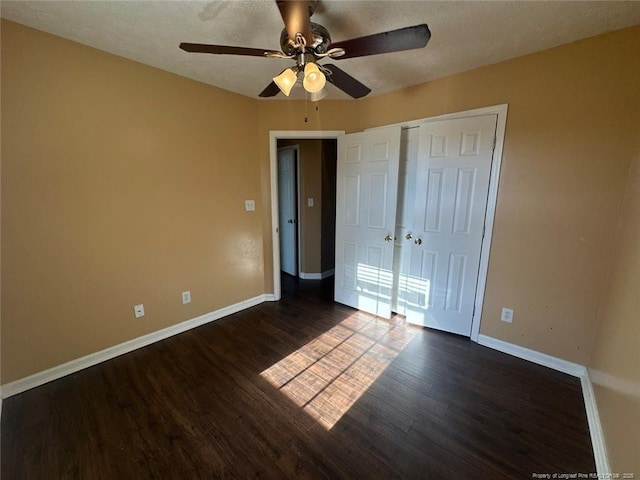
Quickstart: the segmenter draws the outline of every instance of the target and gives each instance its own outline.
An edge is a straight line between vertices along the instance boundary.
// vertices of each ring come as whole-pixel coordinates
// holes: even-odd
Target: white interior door
[[[296,276],[298,274],[297,255],[297,215],[296,176],[296,147],[285,147],[278,149],[278,167],[279,221],[281,270],[288,274]]]
[[[409,322],[470,337],[475,298],[496,126],[497,114],[476,117],[430,122],[420,126],[420,134],[412,230],[405,233],[411,237],[404,240],[411,252],[409,270],[403,273],[405,289],[402,295],[406,301],[406,317]]]
[[[400,126],[376,130],[338,137],[337,185],[336,196],[336,228],[335,301],[387,318],[390,318],[393,283],[393,260],[400,138]]]

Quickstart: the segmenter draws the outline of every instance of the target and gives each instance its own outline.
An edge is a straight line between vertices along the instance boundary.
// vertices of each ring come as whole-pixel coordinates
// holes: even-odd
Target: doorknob
[[[411,233],[408,233],[405,237],[407,240],[411,240],[413,237]]]
[[[386,235],[385,239],[384,237],[385,242],[390,242],[394,239],[393,238],[390,234],[388,235]]]
[[[289,218],[288,223],[291,224],[295,223],[294,219],[290,219]]]
[[[416,245],[420,245],[422,244],[422,240],[420,238],[416,238],[414,242]]]

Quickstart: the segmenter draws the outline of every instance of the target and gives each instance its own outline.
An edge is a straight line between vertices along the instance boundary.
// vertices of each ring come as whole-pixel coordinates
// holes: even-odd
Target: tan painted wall
[[[607,445],[611,469],[617,473],[634,473],[640,476],[640,182],[640,151],[631,173],[621,216],[617,231],[613,262],[599,316],[599,322],[593,344],[589,365],[600,417]],[[640,141],[640,118],[638,118],[636,138]]]
[[[321,265],[321,215],[322,205],[321,182],[321,140],[316,140],[300,140],[302,163],[300,173],[300,201],[301,213],[304,219],[301,232],[302,240],[305,246],[304,255],[301,259],[301,266],[300,271],[304,273],[319,273]],[[314,198],[314,207],[309,207],[307,203],[308,198]]]
[[[224,91],[9,22],[2,21],[2,381],[6,383],[127,340],[264,293],[262,230],[265,212],[260,198],[260,168],[257,144],[257,101]],[[144,302],[147,316],[136,321],[133,316],[133,305]],[[257,212],[244,212],[244,199],[256,199]],[[182,306],[180,293],[190,289],[193,303]]]
[[[631,159],[636,150],[634,142],[640,102],[638,94],[640,27],[589,39],[370,99],[358,103],[363,128],[504,103],[509,104],[504,152],[485,300],[481,321],[481,333],[581,364],[586,364],[611,255],[617,215]],[[515,309],[515,321],[509,324],[499,321],[502,306]]]

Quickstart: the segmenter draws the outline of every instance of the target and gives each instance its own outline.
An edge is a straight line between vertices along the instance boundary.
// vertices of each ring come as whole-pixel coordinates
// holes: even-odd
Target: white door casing
[[[279,214],[278,162],[277,160],[278,140],[325,139],[335,139],[346,132],[339,130],[323,130],[319,131],[311,130],[289,130],[285,131],[277,130],[269,131],[269,194],[271,234],[271,254],[272,264],[271,279],[273,283],[273,293],[266,293],[264,298],[270,301],[278,301],[281,297],[281,283],[280,279],[281,273]]]
[[[279,219],[281,270],[288,274],[296,276],[298,274],[297,255],[297,240],[296,235],[297,231],[296,184],[296,147],[284,147],[278,149],[278,175],[279,197]]]
[[[409,270],[404,281],[408,288],[402,294],[406,304],[406,317],[409,322],[467,336],[471,334],[479,266],[496,127],[496,114],[466,118],[429,122],[420,126],[420,137],[412,231],[409,246],[411,252]]]
[[[400,139],[400,127],[389,128],[341,136],[338,140],[337,182],[336,189],[336,226],[335,301],[388,319],[391,315],[391,302],[393,283],[393,260]]]

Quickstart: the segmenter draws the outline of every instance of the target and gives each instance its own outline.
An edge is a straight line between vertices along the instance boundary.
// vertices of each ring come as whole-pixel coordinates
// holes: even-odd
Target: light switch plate
[[[245,200],[245,210],[248,211],[255,211],[255,200]]]
[[[307,203],[308,207],[313,207],[314,205],[314,198],[310,197],[307,199]]]

